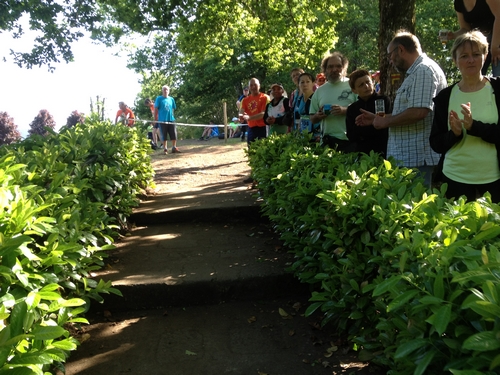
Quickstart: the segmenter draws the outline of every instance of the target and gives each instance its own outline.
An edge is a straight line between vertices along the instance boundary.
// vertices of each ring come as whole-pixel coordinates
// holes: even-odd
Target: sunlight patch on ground
[[[74,373],[79,373],[98,365],[102,363],[109,362],[115,355],[118,356],[122,353],[126,352],[132,349],[136,345],[129,343],[124,343],[119,347],[115,349],[111,350],[95,355],[90,358],[84,358],[80,360],[71,363],[72,370],[74,370]]]

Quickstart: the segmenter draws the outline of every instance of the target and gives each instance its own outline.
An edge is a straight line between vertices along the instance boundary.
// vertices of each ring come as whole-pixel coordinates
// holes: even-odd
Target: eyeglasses
[[[386,54],[387,59],[388,58],[391,58],[392,54],[399,48],[399,45],[397,46],[391,51]]]

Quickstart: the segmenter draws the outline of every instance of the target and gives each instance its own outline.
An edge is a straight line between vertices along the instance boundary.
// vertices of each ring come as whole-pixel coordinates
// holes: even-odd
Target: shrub
[[[178,139],[182,140],[185,139],[196,139],[200,137],[203,132],[204,127],[189,126],[177,125]]]
[[[72,127],[77,125],[78,124],[82,124],[85,122],[85,118],[83,113],[80,113],[76,110],[71,113],[71,114],[67,119],[66,126],[68,127]]]
[[[21,135],[16,124],[14,122],[13,118],[9,116],[6,112],[0,112],[0,145],[9,144],[17,141],[21,139]]]
[[[43,109],[39,111],[39,113],[30,124],[30,128],[28,131],[29,136],[35,134],[44,136],[49,134],[47,128],[51,129],[55,129],[56,124],[51,114],[47,110]]]
[[[87,323],[83,315],[88,308],[90,300],[103,301],[102,294],[119,292],[108,282],[94,280],[90,272],[102,267],[106,251],[113,248],[113,239],[138,201],[135,195],[151,182],[152,170],[148,156],[149,145],[144,134],[137,129],[113,126],[109,123],[90,122],[84,126],[79,125],[56,134],[49,129],[46,137],[34,135],[23,141],[0,149],[0,274],[0,317],[0,373],[43,374],[53,365],[62,368],[69,351],[76,349],[78,343],[68,332],[69,325]]]
[[[500,251],[500,208],[492,203],[487,196],[475,202],[451,201],[444,198],[444,191],[428,191],[412,169],[394,167],[393,160],[384,160],[376,154],[343,154],[309,144],[307,137],[296,137],[289,135],[270,138],[254,143],[248,153],[253,177],[258,181],[259,191],[264,200],[263,213],[268,216],[296,259],[289,270],[313,288],[307,315],[319,309],[324,313],[323,324],[328,324],[352,342],[353,347],[360,350],[360,357],[387,366],[390,374],[415,374],[451,372],[457,374],[498,373],[500,365],[500,318]]]

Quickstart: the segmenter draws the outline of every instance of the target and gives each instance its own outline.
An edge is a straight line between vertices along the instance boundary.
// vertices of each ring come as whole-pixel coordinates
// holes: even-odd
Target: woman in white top
[[[441,91],[434,100],[435,111],[430,140],[430,144],[433,150],[441,154],[442,180],[448,184],[446,197],[455,199],[464,194],[470,202],[488,191],[493,202],[500,202],[500,126],[498,122],[500,118],[500,81],[495,77],[487,78],[480,72],[489,49],[486,37],[480,31],[473,31],[457,36],[451,51],[453,60],[461,74],[461,81]]]
[[[290,112],[289,99],[284,96],[285,91],[281,83],[276,83],[271,86],[271,90],[272,100],[267,104],[266,109],[264,115],[264,122],[270,126],[269,131],[269,135],[274,134],[286,134],[288,131],[288,124],[284,123],[285,117],[286,112]]]

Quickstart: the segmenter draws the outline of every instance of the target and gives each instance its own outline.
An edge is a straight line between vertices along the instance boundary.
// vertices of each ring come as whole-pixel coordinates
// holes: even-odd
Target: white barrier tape
[[[166,122],[150,120],[132,119],[136,122],[150,123],[167,124],[172,124],[184,126],[203,127],[222,127],[226,126],[224,124],[220,125],[210,124],[192,124],[173,122]],[[226,125],[230,127],[230,124]],[[248,124],[243,124],[246,125]]]

